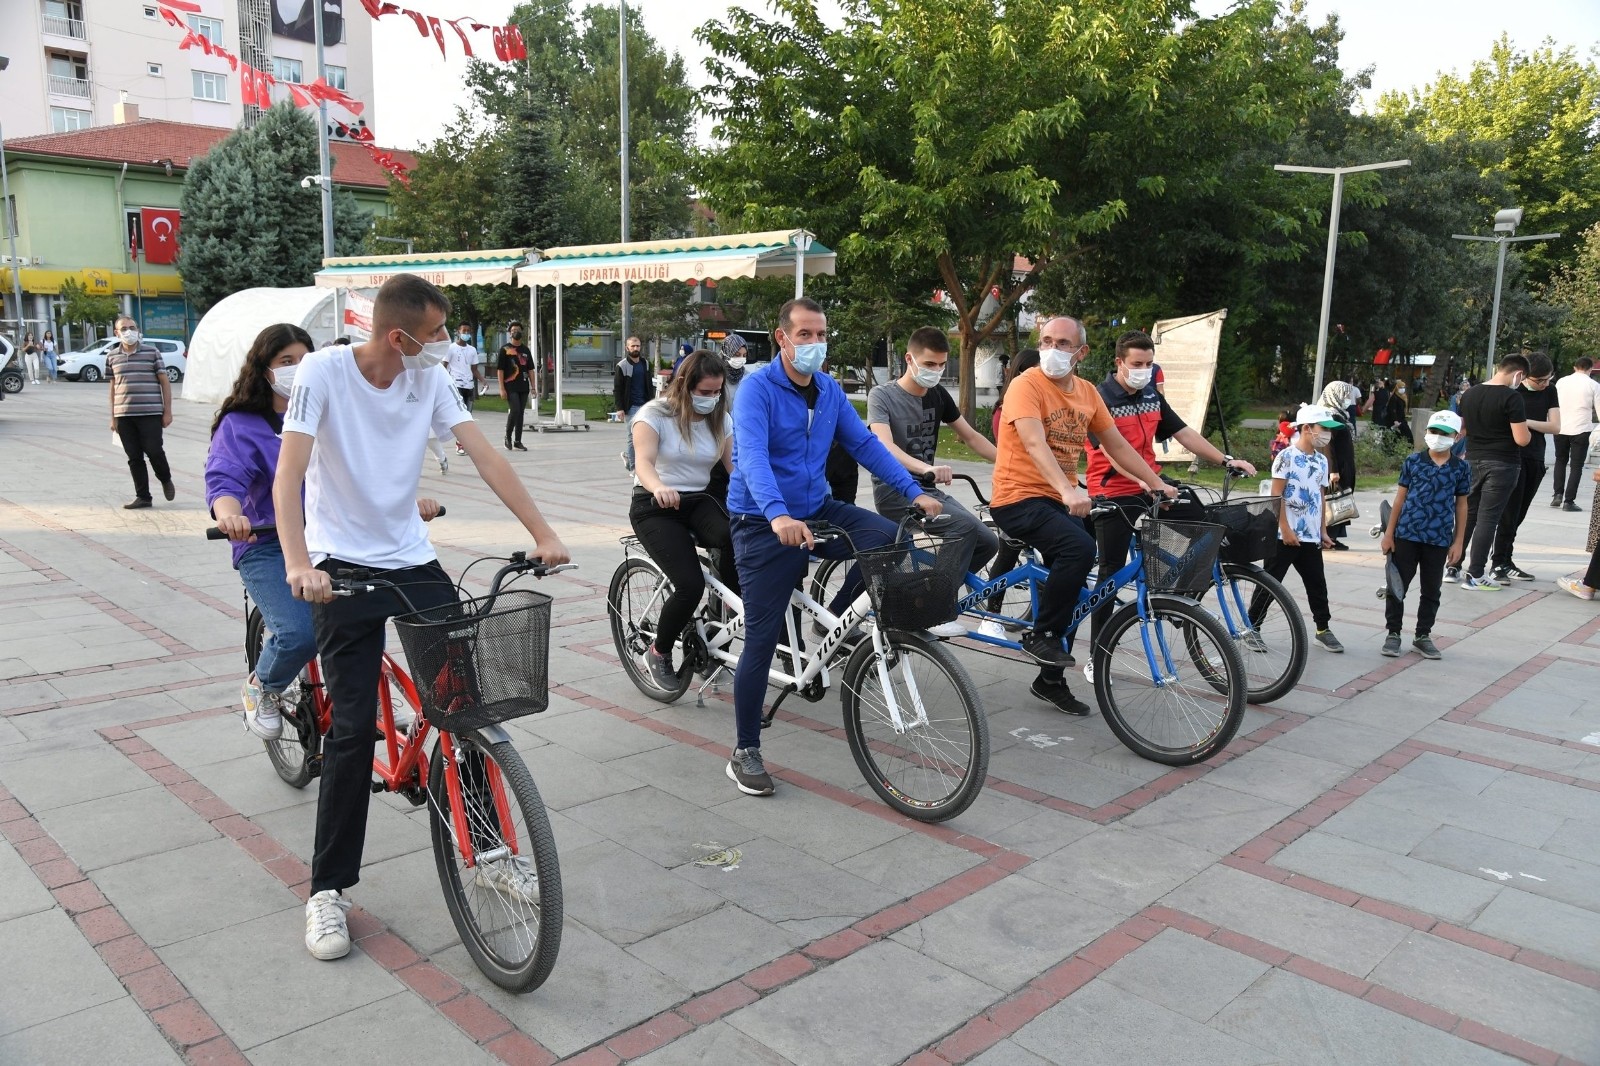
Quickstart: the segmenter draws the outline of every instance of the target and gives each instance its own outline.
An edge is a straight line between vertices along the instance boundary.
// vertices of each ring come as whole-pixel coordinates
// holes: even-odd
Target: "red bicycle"
[[[428,805],[436,867],[452,921],[477,966],[493,983],[515,992],[532,991],[547,980],[559,952],[563,915],[561,880],[555,843],[542,797],[502,722],[548,709],[548,643],[551,597],[530,589],[502,587],[522,576],[541,577],[573,567],[549,567],[518,552],[495,573],[487,595],[416,613],[401,587],[356,570],[334,573],[335,596],[391,592],[410,612],[394,621],[416,680],[386,651],[380,673],[372,789],[404,795],[414,806]],[[284,706],[281,738],[263,742],[274,769],[285,783],[301,789],[320,774],[322,738],[331,726],[332,707],[315,658],[301,675],[298,701]],[[269,631],[246,592],[246,659],[252,672]],[[207,539],[225,539],[220,530],[211,528]],[[438,738],[428,755],[427,740],[436,731]],[[256,527],[254,534],[272,533],[272,527]]]

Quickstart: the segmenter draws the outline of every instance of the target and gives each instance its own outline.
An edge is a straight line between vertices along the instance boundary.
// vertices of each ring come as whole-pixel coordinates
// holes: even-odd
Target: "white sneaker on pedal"
[[[530,860],[523,856],[511,856],[479,865],[476,880],[477,886],[495,891],[511,900],[537,906],[540,901],[540,892],[537,874]]]
[[[241,688],[241,700],[243,704],[245,725],[248,731],[262,740],[275,740],[281,737],[282,729],[281,706],[282,694],[265,692],[253,673],[246,679]]]
[[[323,961],[341,958],[348,954],[351,947],[346,914],[352,903],[337,890],[325,890],[312,895],[306,905],[306,946],[313,957]]]
[[[1007,639],[1004,625],[992,619],[988,619],[981,622],[977,631],[980,635],[996,640],[1003,640]]]
[[[945,638],[966,636],[968,632],[967,628],[956,621],[952,621],[926,628],[926,632],[934,637]]]

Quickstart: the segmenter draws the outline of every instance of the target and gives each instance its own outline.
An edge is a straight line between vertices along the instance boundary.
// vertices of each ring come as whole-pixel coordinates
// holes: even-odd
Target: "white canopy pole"
[[[563,369],[564,357],[563,346],[564,330],[562,292],[562,286],[558,283],[555,288],[555,333],[553,357],[555,368],[555,420],[559,425],[563,408],[562,399]]]
[[[530,301],[529,312],[529,325],[530,347],[533,353],[534,382],[543,383],[543,365],[541,361],[541,335],[539,330],[537,300],[537,286],[529,286]],[[538,390],[534,389],[532,400],[536,422],[539,414],[539,399]]]

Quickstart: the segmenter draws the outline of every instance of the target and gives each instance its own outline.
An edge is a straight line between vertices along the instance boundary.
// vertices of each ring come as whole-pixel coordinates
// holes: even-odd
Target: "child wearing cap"
[[[1446,567],[1458,565],[1462,556],[1471,479],[1469,464],[1452,453],[1462,426],[1460,416],[1446,409],[1431,414],[1425,436],[1426,450],[1410,454],[1402,464],[1396,497],[1381,543],[1382,552],[1390,553],[1406,594],[1420,569],[1420,597],[1413,646],[1425,659],[1442,658],[1430,635],[1437,612]],[[1386,599],[1386,639],[1381,653],[1392,658],[1400,654],[1404,601],[1390,592]]]
[[[1302,405],[1295,414],[1291,444],[1277,455],[1272,464],[1271,494],[1282,498],[1279,514],[1279,545],[1276,553],[1265,567],[1273,577],[1281,580],[1292,566],[1300,574],[1316,627],[1315,641],[1329,652],[1342,653],[1345,649],[1329,628],[1331,616],[1322,552],[1332,542],[1326,533],[1323,500],[1324,489],[1329,483],[1329,463],[1320,450],[1330,444],[1331,430],[1341,424],[1335,413],[1324,405]],[[1251,617],[1266,607],[1264,594],[1256,593],[1260,603],[1252,602]]]

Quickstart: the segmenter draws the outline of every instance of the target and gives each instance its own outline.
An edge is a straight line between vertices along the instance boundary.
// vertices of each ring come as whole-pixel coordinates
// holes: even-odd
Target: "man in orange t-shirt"
[[[1040,326],[1040,366],[1018,376],[1007,389],[997,444],[991,514],[1004,533],[1035,548],[1051,575],[1039,591],[1039,610],[1033,628],[1022,638],[1023,649],[1043,666],[1030,691],[1070,715],[1089,715],[1090,706],[1071,695],[1063,669],[1074,661],[1062,642],[1095,561],[1095,541],[1082,522],[1091,509],[1091,498],[1078,479],[1078,464],[1091,432],[1119,468],[1143,482],[1150,491],[1174,492],[1120,434],[1096,387],[1075,377],[1074,367],[1087,353],[1086,333],[1080,321],[1064,316],[1049,319]]]

